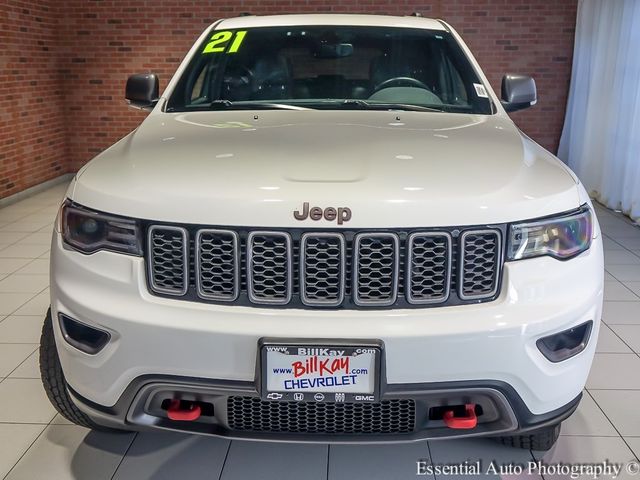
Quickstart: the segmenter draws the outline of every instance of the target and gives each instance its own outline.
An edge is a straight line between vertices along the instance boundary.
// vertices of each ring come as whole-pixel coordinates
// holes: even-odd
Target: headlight
[[[64,242],[71,247],[84,253],[93,253],[100,250],[107,250],[135,255],[142,255],[140,232],[140,228],[136,220],[97,212],[72,203],[67,200],[61,208],[61,230]]]
[[[515,260],[548,255],[563,260],[576,256],[590,247],[592,236],[592,215],[590,209],[584,205],[578,212],[557,217],[519,224],[510,225],[507,260]]]

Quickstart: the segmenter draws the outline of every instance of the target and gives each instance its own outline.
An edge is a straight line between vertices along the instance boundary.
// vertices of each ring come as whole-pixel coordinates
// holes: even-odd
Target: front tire
[[[52,319],[51,314],[51,309],[49,309],[45,318],[40,343],[40,372],[43,385],[47,395],[50,401],[57,411],[66,419],[77,425],[100,431],[108,431],[113,432],[117,430],[101,426],[92,421],[89,417],[79,410],[70,397],[66,387],[66,383],[56,348]]]
[[[496,437],[495,440],[505,445],[517,448],[546,451],[551,449],[558,439],[560,432],[561,424],[559,423],[554,425],[530,432],[526,434],[512,436]]]

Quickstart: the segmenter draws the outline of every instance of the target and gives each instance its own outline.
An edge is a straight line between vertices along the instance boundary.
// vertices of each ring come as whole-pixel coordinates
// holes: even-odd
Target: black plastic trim
[[[79,321],[65,314],[59,313],[58,316],[58,320],[61,332],[65,341],[70,345],[83,352],[90,355],[94,355],[100,352],[109,342],[111,338],[110,332]],[[77,339],[69,333],[69,326],[66,322],[70,322],[75,324],[81,328],[94,331],[101,335],[102,337],[96,344],[91,344]]]
[[[144,396],[165,389],[175,389],[187,396],[209,391],[224,400],[229,396],[242,395],[259,397],[255,382],[222,380],[156,375],[146,375],[134,379],[114,406],[100,405],[84,398],[68,385],[68,389],[79,408],[99,424],[116,428],[141,430],[152,429],[169,429],[236,438],[272,441],[309,441],[354,443],[375,442],[413,441],[429,438],[441,438],[459,436],[471,436],[512,435],[535,430],[559,423],[570,416],[578,406],[582,397],[581,393],[564,406],[543,414],[533,414],[512,386],[502,381],[488,380],[398,384],[383,385],[381,400],[392,398],[428,398],[431,394],[443,399],[447,396],[459,396],[465,399],[479,394],[485,398],[505,399],[505,405],[517,422],[513,427],[498,431],[454,431],[435,428],[418,431],[411,435],[404,434],[371,436],[367,435],[339,436],[242,432],[230,431],[223,426],[207,424],[191,427],[164,422],[162,418],[155,421],[144,421],[145,417],[140,417],[135,404],[145,405]]]
[[[144,109],[151,109],[155,106],[159,99],[159,80],[157,75],[153,73],[132,74],[127,80],[125,90],[125,98],[132,107]]]
[[[565,330],[544,337],[537,340],[536,345],[542,354],[550,361],[554,363],[559,363],[567,360],[577,355],[586,349],[591,336],[593,325],[593,320],[588,321]],[[569,350],[565,349],[558,350],[554,350],[547,345],[547,340],[548,340],[559,335],[567,334],[573,330],[579,330],[584,328],[585,330],[580,343],[575,347]]]
[[[507,102],[503,100],[500,101],[500,102],[505,111],[509,113],[518,111],[529,108],[535,105],[535,103],[528,102],[518,103]]]

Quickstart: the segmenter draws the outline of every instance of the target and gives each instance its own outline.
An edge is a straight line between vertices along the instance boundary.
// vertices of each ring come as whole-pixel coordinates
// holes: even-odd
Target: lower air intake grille
[[[413,432],[415,428],[415,401],[410,399],[398,399],[386,400],[379,403],[344,404],[337,403],[277,402],[264,401],[256,397],[230,396],[227,402],[228,421],[230,429],[238,431],[281,433],[336,434],[400,434]]]

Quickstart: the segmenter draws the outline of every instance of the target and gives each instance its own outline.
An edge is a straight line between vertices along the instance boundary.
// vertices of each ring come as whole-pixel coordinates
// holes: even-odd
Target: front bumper
[[[589,251],[564,263],[548,257],[505,263],[502,290],[498,300],[483,304],[407,310],[326,311],[295,309],[279,310],[248,307],[212,305],[154,297],[147,292],[143,259],[102,251],[88,256],[64,248],[58,235],[54,235],[52,250],[51,302],[53,318],[60,312],[109,332],[112,340],[97,356],[82,353],[64,341],[57,323],[54,329],[61,363],[69,386],[80,404],[114,408],[136,381],[149,375],[161,378],[193,378],[216,382],[240,382],[245,385],[255,385],[257,341],[262,337],[293,338],[378,339],[383,342],[386,355],[384,369],[387,388],[421,392],[424,386],[456,381],[471,382],[484,388],[496,382],[512,389],[531,415],[545,415],[565,408],[579,396],[584,386],[595,350],[601,312],[603,288],[603,262],[601,239],[595,239]],[[591,340],[584,351],[564,362],[550,363],[535,346],[539,338],[590,321],[594,322]],[[516,415],[519,429],[523,427],[521,419]]]
[[[395,402],[396,408],[403,402],[412,401],[414,415],[409,421],[414,423],[410,431],[395,431],[383,434],[343,433],[340,429],[348,429],[354,425],[372,429],[384,422],[383,415],[376,415],[373,409],[366,409],[363,416],[342,404],[324,404],[338,408],[327,410],[332,415],[328,422],[336,433],[320,433],[280,432],[272,428],[268,431],[258,431],[251,426],[273,427],[283,423],[291,430],[302,429],[313,430],[313,422],[322,422],[317,414],[304,417],[308,409],[297,410],[293,401],[275,410],[273,402],[262,402],[253,382],[214,381],[195,378],[155,376],[151,375],[138,378],[131,383],[114,406],[108,407],[98,405],[84,398],[69,387],[69,391],[76,405],[95,422],[106,427],[142,430],[162,429],[262,441],[344,443],[386,443],[390,441],[408,442],[417,440],[524,433],[556,424],[569,417],[579,405],[582,393],[565,405],[548,413],[537,415],[530,412],[515,390],[503,382],[485,381],[398,385],[388,386],[381,397],[382,404]],[[482,410],[481,420],[473,430],[454,430],[447,427],[441,419],[430,418],[431,406],[436,405],[473,403]],[[204,402],[213,406],[207,414],[192,422],[178,422],[170,420],[161,406],[163,401],[171,398]],[[239,403],[250,404],[254,408],[237,412]],[[269,414],[269,419],[265,421],[265,413]],[[273,416],[286,417],[274,420]]]

